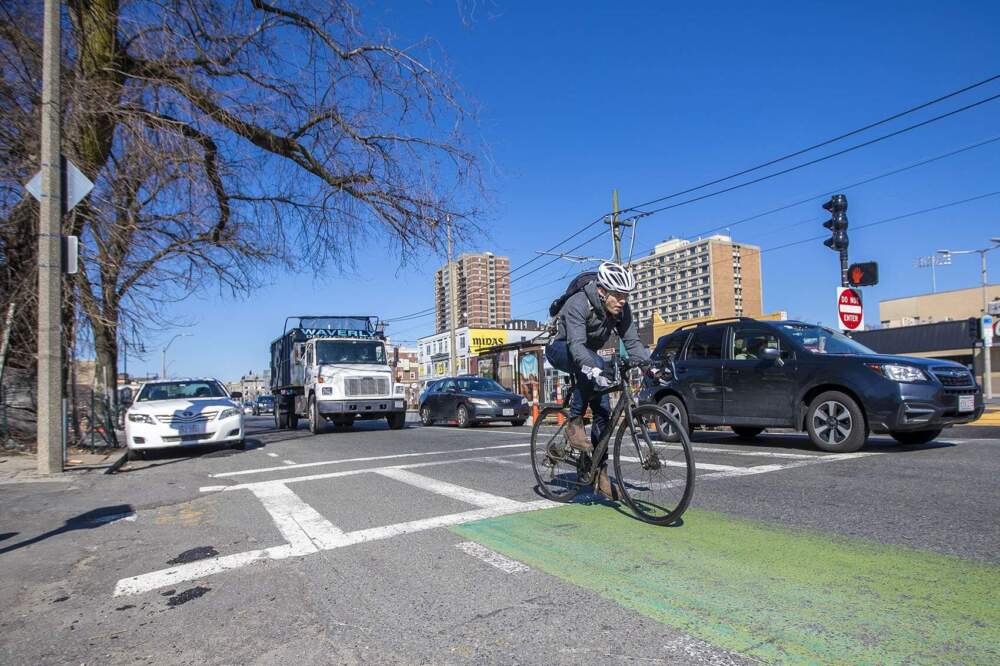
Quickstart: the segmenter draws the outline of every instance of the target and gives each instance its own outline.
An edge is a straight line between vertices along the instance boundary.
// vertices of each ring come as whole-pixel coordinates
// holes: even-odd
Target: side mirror
[[[778,349],[774,348],[765,348],[761,353],[762,358],[768,360],[774,361],[777,365],[781,366],[785,364],[781,358],[781,353]]]
[[[666,357],[666,368],[669,368],[671,378],[678,376],[675,362],[676,358],[676,354],[673,352],[669,352]]]

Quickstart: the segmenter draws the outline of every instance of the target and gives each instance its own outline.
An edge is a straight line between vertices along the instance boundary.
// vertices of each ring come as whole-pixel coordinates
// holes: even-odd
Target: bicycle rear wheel
[[[695,468],[687,429],[682,427],[676,418],[660,407],[652,405],[642,405],[632,410],[632,424],[626,416],[618,430],[613,453],[613,460],[616,480],[624,500],[641,520],[657,525],[669,525],[677,521],[688,507],[694,488]]]
[[[539,491],[544,497],[557,502],[569,502],[577,495],[581,488],[577,474],[578,454],[571,449],[566,438],[566,424],[568,420],[568,413],[560,408],[551,407],[542,410],[532,427],[531,444],[532,467]],[[563,416],[559,425],[559,415]]]

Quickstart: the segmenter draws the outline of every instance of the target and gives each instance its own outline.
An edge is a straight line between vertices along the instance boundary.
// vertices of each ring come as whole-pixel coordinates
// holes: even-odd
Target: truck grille
[[[217,411],[207,411],[194,414],[191,416],[185,416],[182,414],[164,414],[156,416],[157,420],[161,423],[173,426],[206,423],[212,420],[216,415]]]
[[[936,378],[946,387],[974,387],[975,383],[973,377],[967,370],[947,367],[936,367],[931,369]]]
[[[381,377],[353,377],[345,379],[345,394],[347,397],[370,396],[383,396],[388,394],[389,388],[389,383],[387,378]]]

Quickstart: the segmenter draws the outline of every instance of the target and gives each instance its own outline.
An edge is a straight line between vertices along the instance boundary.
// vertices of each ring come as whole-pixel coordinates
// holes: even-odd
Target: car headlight
[[[220,420],[228,418],[239,415],[242,412],[237,408],[228,408],[219,413],[218,419]]]
[[[881,374],[891,380],[904,383],[918,382],[927,380],[927,376],[920,369],[913,366],[894,364],[868,364],[869,368]]]
[[[520,404],[523,405],[528,405],[529,403],[528,399],[526,397],[522,397],[521,400]]]
[[[145,423],[155,425],[155,421],[149,415],[141,413],[130,413],[128,416],[129,421],[135,423]]]
[[[488,407],[492,406],[492,403],[488,400],[477,398],[468,398],[469,402],[475,405],[479,406]]]

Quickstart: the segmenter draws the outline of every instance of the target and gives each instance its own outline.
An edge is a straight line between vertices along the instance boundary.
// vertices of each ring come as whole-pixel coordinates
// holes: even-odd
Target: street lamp
[[[189,337],[194,334],[189,333],[179,333],[172,338],[162,350],[161,355],[161,372],[160,376],[161,380],[166,378],[166,354],[169,348],[176,339],[180,337]]]
[[[986,315],[988,310],[987,283],[987,263],[986,254],[991,251],[1000,248],[1000,237],[993,237],[990,241],[994,244],[985,248],[966,250],[938,250],[938,254],[949,258],[954,255],[972,254],[976,253],[980,255],[981,261],[982,295],[982,314]],[[983,384],[984,398],[988,400],[993,397],[991,382],[991,367],[990,348],[986,346],[984,341],[983,350]]]

